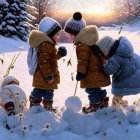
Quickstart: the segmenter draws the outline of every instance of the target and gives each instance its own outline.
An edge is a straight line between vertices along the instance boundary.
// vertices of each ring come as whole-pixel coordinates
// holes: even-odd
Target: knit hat
[[[46,17],[44,18],[40,21],[40,22],[38,26],[38,30],[45,33],[51,38],[58,32],[61,30],[61,25],[55,20],[51,18],[47,17]]]
[[[64,29],[64,31],[71,34],[75,36],[77,36],[77,35],[80,31],[82,28],[86,27],[86,23],[82,18],[82,14],[80,12],[76,12],[73,14],[73,18],[70,18],[66,23]]]
[[[104,36],[106,37],[101,38],[96,44],[105,55],[109,55],[109,53],[111,49],[114,44],[115,41],[113,40],[114,39],[108,36]]]
[[[11,83],[11,82],[15,82],[19,84],[19,81],[13,76],[7,76],[3,81],[1,87],[1,88]]]

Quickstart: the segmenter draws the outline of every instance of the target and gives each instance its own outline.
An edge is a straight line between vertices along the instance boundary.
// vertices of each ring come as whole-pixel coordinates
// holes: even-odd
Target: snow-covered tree
[[[125,23],[129,23],[136,19],[139,15],[140,17],[140,0],[118,0],[114,1],[116,2],[115,8],[114,8],[116,12],[119,16],[124,17],[124,21]]]
[[[37,9],[38,13],[38,15],[36,15],[36,20],[37,18],[36,23],[38,24],[41,20],[43,18],[46,16],[52,17],[51,16],[51,14],[54,12],[56,12],[58,4],[57,3],[61,0],[32,0],[33,4]]]
[[[136,2],[134,14],[136,17],[140,18],[140,0],[135,0]]]
[[[0,33],[1,35],[5,35],[6,33],[6,29],[7,31],[6,27],[5,16],[6,16],[8,11],[9,11],[9,7],[8,9],[9,5],[6,1],[7,0],[1,0],[0,3]]]
[[[27,12],[30,16],[31,22],[30,23],[34,26],[36,23],[36,18],[38,14],[37,8],[35,7],[32,0],[26,0],[26,3],[28,8]]]
[[[6,7],[5,14],[3,16],[3,21],[5,22],[0,22],[0,34],[7,37],[12,37],[13,35],[17,36],[21,39],[25,41],[26,41],[29,33],[33,26],[29,23],[31,19],[30,15],[26,12],[28,7],[27,6],[25,2],[27,1],[25,0],[6,0]],[[1,12],[3,13],[3,9],[5,9],[5,7],[2,7],[0,11]]]

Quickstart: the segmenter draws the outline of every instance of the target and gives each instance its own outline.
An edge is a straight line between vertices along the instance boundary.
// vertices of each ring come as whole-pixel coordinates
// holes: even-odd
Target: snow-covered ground
[[[68,55],[64,58],[59,61],[59,67],[61,78],[61,84],[59,85],[59,89],[55,91],[54,102],[54,106],[58,106],[59,110],[57,114],[54,114],[46,111],[42,108],[32,108],[24,112],[23,121],[22,119],[21,125],[13,129],[13,133],[11,133],[3,126],[6,119],[3,111],[0,111],[0,119],[0,139],[6,139],[4,140],[13,139],[25,139],[27,140],[33,138],[36,140],[40,139],[42,140],[46,139],[53,140],[59,139],[78,140],[88,140],[92,139],[99,140],[119,140],[123,139],[132,140],[140,140],[140,112],[129,112],[126,116],[120,111],[113,110],[115,108],[104,109],[96,113],[92,113],[88,115],[84,115],[81,111],[79,113],[75,113],[70,110],[66,110],[65,105],[65,101],[68,97],[73,96],[76,84],[75,76],[76,72],[76,66],[77,62],[76,59],[75,50],[72,44],[63,44],[59,43],[59,46],[65,46],[68,51]],[[2,76],[6,73],[7,68],[12,59],[14,55],[18,53],[20,46],[24,46],[24,49],[14,65],[14,69],[10,70],[10,74],[15,76],[20,80],[20,85],[26,93],[28,98],[33,88],[32,85],[32,76],[30,76],[28,72],[27,62],[27,51],[29,47],[28,44],[17,39],[10,39],[0,36],[0,58],[4,58],[4,63],[2,67],[0,63],[0,80],[2,80]],[[120,35],[118,34],[118,30],[113,31],[103,30],[99,32],[101,38],[103,35],[109,35],[116,39],[121,35],[126,36],[132,43],[134,47],[135,52],[140,55],[140,35],[138,35],[138,32],[132,32],[122,31]],[[88,105],[88,99],[84,89],[80,89],[79,84],[76,95],[80,98],[82,102],[82,106]],[[134,95],[123,98],[128,100],[129,104],[131,104],[139,99],[140,95]],[[110,105],[112,99],[111,90],[111,86],[109,86],[105,89],[107,89],[110,100]],[[25,131],[25,135],[23,137],[23,126],[26,125],[28,129]],[[67,66],[67,62],[71,57],[72,66]],[[71,80],[71,73],[74,73],[74,81]],[[45,124],[50,124],[50,129],[45,128]],[[79,105],[81,107],[80,102]]]

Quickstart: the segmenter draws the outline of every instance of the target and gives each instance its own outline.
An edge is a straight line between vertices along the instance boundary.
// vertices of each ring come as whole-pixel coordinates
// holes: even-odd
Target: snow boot
[[[30,95],[29,99],[30,103],[30,108],[33,106],[39,106],[42,100],[43,99],[36,99],[32,96]]]
[[[12,102],[7,102],[4,106],[4,107],[7,112],[8,116],[16,115],[15,114],[14,107],[14,103]],[[5,126],[9,131],[10,129],[10,128],[8,124],[6,122]]]
[[[112,105],[110,106],[115,107],[122,107],[120,106],[124,107],[128,106],[128,104],[127,100],[122,100],[123,96],[118,96],[114,95],[112,102]]]
[[[96,104],[90,104],[89,107],[84,107],[83,106],[82,111],[87,114],[93,112],[95,112],[100,109],[102,104],[100,103]]]
[[[8,116],[13,115],[15,115],[14,108],[14,103],[12,102],[7,102],[4,106],[4,107],[7,112]]]
[[[7,102],[4,106],[4,107],[7,112],[8,116],[16,115],[15,114],[14,107],[14,103],[12,102]],[[8,124],[6,122],[5,126],[9,131],[10,129],[10,128]]]
[[[43,100],[43,104],[45,109],[49,111],[51,111],[55,113],[57,112],[57,109],[55,108],[53,108],[53,100]]]
[[[103,108],[108,107],[109,101],[109,97],[106,97],[102,99],[101,106],[100,108],[102,109]]]

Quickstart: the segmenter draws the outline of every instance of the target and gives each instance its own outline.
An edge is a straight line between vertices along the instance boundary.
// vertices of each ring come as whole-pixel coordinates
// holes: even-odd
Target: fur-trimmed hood
[[[79,42],[89,46],[95,45],[94,44],[98,41],[99,37],[97,27],[93,25],[88,25],[90,26],[87,26],[80,31],[76,37],[74,42],[77,43]]]
[[[48,42],[52,44],[54,44],[53,40],[49,37],[43,32],[37,30],[33,30],[30,34],[29,39],[28,37],[28,41],[29,45],[33,48],[36,48],[38,46],[42,43],[44,42]]]

